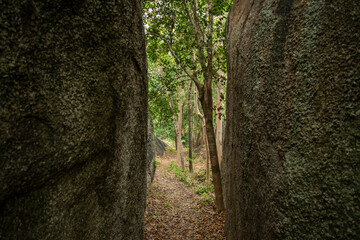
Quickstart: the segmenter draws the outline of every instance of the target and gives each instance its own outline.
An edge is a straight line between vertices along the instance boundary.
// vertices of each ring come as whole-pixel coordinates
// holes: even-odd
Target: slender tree
[[[192,172],[193,172],[192,152],[192,123],[191,106],[191,95],[192,85],[192,81],[190,81],[189,86],[187,102],[188,121],[188,126],[189,144],[189,151],[188,155],[189,159],[189,171]]]
[[[222,79],[225,78],[224,74],[220,71],[219,70],[219,75],[220,77],[216,84],[217,88],[217,97],[215,106],[215,113],[216,123],[215,121],[216,127],[216,142],[218,153],[219,166],[221,167],[222,155],[223,137],[223,103],[224,97]]]
[[[202,114],[201,113],[199,109],[198,104],[197,90],[195,88],[194,93],[194,107],[197,115],[201,121],[202,125],[202,133],[204,141],[206,156],[205,162],[206,166],[206,180],[210,180],[210,164],[209,149],[207,137],[206,127],[204,115]]]
[[[182,104],[183,106],[181,94],[182,96],[182,91],[181,86],[177,86],[177,94],[178,99],[177,104],[177,114],[174,113],[172,116],[173,118],[174,129],[175,135],[175,139],[177,154],[177,162],[182,165],[181,166],[184,171],[185,168],[185,164],[183,148],[181,139],[182,125],[182,119],[183,111]],[[165,85],[168,98],[171,109],[175,109],[175,105],[171,96],[171,93],[168,87]],[[163,79],[164,78],[164,74],[162,65],[160,63],[159,67],[160,75]]]

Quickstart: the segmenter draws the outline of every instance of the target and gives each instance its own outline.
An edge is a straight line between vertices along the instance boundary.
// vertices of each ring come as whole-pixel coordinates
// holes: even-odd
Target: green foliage
[[[169,97],[173,99],[174,105],[181,96],[177,96],[176,91],[177,87],[184,87],[184,83],[189,81],[187,74],[185,74],[184,69],[197,72],[197,80],[202,83],[204,76],[204,66],[201,66],[199,59],[203,53],[204,60],[209,56],[214,56],[212,62],[211,70],[213,69],[212,78],[216,81],[220,80],[224,82],[225,79],[217,74],[219,70],[225,73],[227,69],[226,65],[225,38],[225,25],[227,14],[232,4],[233,0],[214,0],[212,13],[214,17],[212,31],[209,27],[209,9],[208,2],[204,0],[197,1],[198,5],[196,12],[199,26],[203,39],[200,40],[196,38],[193,26],[187,14],[192,8],[191,1],[187,1],[143,0],[144,17],[147,39],[147,51],[149,66],[149,110],[154,122],[154,126],[157,136],[166,137],[174,139],[173,121],[172,116],[178,112],[177,108],[171,109],[169,102]],[[184,114],[183,126],[185,131],[187,128],[187,116]],[[182,138],[183,143],[189,138],[186,132]],[[209,55],[209,46],[212,46],[213,52]]]
[[[189,137],[188,131],[187,133],[186,131],[183,135],[182,133],[181,140],[183,144],[183,145],[188,141]],[[184,123],[187,123],[187,121],[184,121]],[[184,114],[185,116],[188,114]]]
[[[172,153],[175,152],[175,149],[170,146],[165,148]]]
[[[182,170],[180,166],[176,165],[176,164],[173,160],[169,165],[168,169],[174,173],[175,177],[189,186],[195,186],[195,185],[194,181],[191,181],[191,176],[196,179],[199,183],[205,182],[205,171],[194,172],[194,175],[190,175],[192,174],[187,171],[189,170]],[[200,195],[202,200],[201,199],[201,204],[207,204],[213,201],[214,197],[214,187],[212,183],[207,182],[206,185],[198,186],[196,190],[196,193]]]
[[[201,195],[205,193],[209,193],[213,191],[214,189],[213,185],[212,184],[209,186],[200,186],[196,191],[197,194]]]
[[[162,80],[159,75],[157,65],[149,61],[148,65],[149,67],[149,96],[148,100],[149,104],[149,110],[151,118],[152,118],[156,135],[162,138],[166,137],[169,138],[174,139],[174,134],[172,117],[173,111],[170,107],[166,93],[166,90],[163,85]]]
[[[188,157],[185,157],[185,159],[187,162],[191,162],[189,161],[193,162],[195,160]]]
[[[202,198],[202,204],[210,203],[214,197],[213,191],[214,193],[214,187],[212,183],[211,185],[207,186],[200,186],[196,191],[196,193],[200,195]]]
[[[155,160],[155,168],[157,168],[160,164],[161,163]]]
[[[176,165],[177,164],[173,161],[172,161],[169,166],[169,169],[174,173],[175,177],[179,179],[181,181],[190,186],[194,186],[195,184],[194,182],[189,179],[188,172],[186,170],[182,170],[180,166]]]
[[[205,182],[206,178],[206,172],[204,171],[199,171],[194,173],[195,175],[195,179],[200,182]]]
[[[173,124],[171,117],[170,119],[169,119],[165,121],[156,121],[156,123],[154,123],[155,133],[158,138],[163,139],[169,139],[174,142],[175,138]]]
[[[214,194],[210,194],[204,193],[205,194],[201,194],[202,198],[202,202],[200,203],[204,204],[202,205],[210,203],[214,197]]]
[[[213,11],[215,16],[223,16],[227,14],[229,12],[233,2],[232,0],[213,0],[213,6],[214,4]]]
[[[199,67],[197,59],[195,66],[192,60],[192,52],[196,53],[195,57],[199,59],[198,44],[196,41],[195,33],[191,22],[186,12],[192,9],[190,1],[175,1],[153,0],[144,0],[144,18],[146,25],[148,48],[148,57],[155,62],[160,59],[162,63],[162,56],[168,56],[169,48],[168,42],[170,43],[177,57],[181,62],[183,66],[189,69],[196,69],[200,72],[202,71]],[[208,53],[207,48],[211,42],[214,44],[214,63],[215,69],[220,69],[226,72],[226,57],[224,39],[225,41],[225,25],[227,14],[231,6],[233,1],[229,0],[214,0],[212,13],[214,17],[212,36],[208,30],[209,21],[207,0],[200,0],[198,3],[197,15],[199,27],[204,31],[205,40],[202,42],[204,53],[206,58]]]

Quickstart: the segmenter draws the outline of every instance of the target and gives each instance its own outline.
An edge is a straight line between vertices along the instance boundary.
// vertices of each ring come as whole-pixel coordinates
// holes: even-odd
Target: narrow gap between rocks
[[[145,216],[145,239],[152,240],[161,239],[224,239],[224,213],[217,213],[215,208],[212,184],[205,180],[205,152],[203,149],[194,159],[194,170],[191,174],[188,170],[182,172],[180,165],[176,163],[176,152],[171,149],[165,152],[163,156],[156,156],[156,170],[153,182],[148,192]]]

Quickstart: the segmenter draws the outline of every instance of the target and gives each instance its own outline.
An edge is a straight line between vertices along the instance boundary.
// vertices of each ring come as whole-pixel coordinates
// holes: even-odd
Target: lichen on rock
[[[359,198],[360,180],[359,161],[360,157],[359,98],[360,94],[359,67],[360,6],[358,1],[294,1],[272,0],[262,1],[236,0],[229,15],[227,31],[228,69],[227,102],[227,122],[224,149],[224,183],[227,209],[226,232],[228,239],[353,239],[360,234],[357,224],[360,220]]]
[[[0,69],[1,75],[0,92],[0,239],[141,239],[143,235],[143,215],[145,206],[146,186],[147,120],[147,72],[144,29],[142,19],[142,5],[140,0],[102,1],[95,0],[83,1],[16,1],[5,0],[0,3],[1,48]]]

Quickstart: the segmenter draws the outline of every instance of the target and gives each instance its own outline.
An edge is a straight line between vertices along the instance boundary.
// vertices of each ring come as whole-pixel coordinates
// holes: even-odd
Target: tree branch
[[[191,15],[188,9],[184,0],[182,2],[183,5],[187,15],[192,25],[194,32],[196,40],[197,46],[199,53],[199,61],[201,66],[204,72],[206,69],[206,61],[204,53],[203,44],[204,40],[201,35],[199,29],[199,20],[197,14],[197,5],[196,0],[193,1],[191,5],[192,5],[192,12],[193,18]]]
[[[208,47],[207,49],[208,57],[207,69],[209,72],[210,75],[212,70],[213,52],[213,21],[214,23],[213,16],[213,4],[212,0],[208,0],[208,8],[209,6],[208,12],[209,22],[208,27],[209,25],[208,34],[207,45]]]
[[[182,69],[193,82],[194,80],[194,82],[199,89],[201,87],[201,83],[193,76],[187,68],[183,65],[181,61],[176,55],[172,47],[172,45],[167,39],[156,33],[148,32],[149,35],[155,36],[159,38],[165,42],[168,46],[169,50],[171,54]]]

